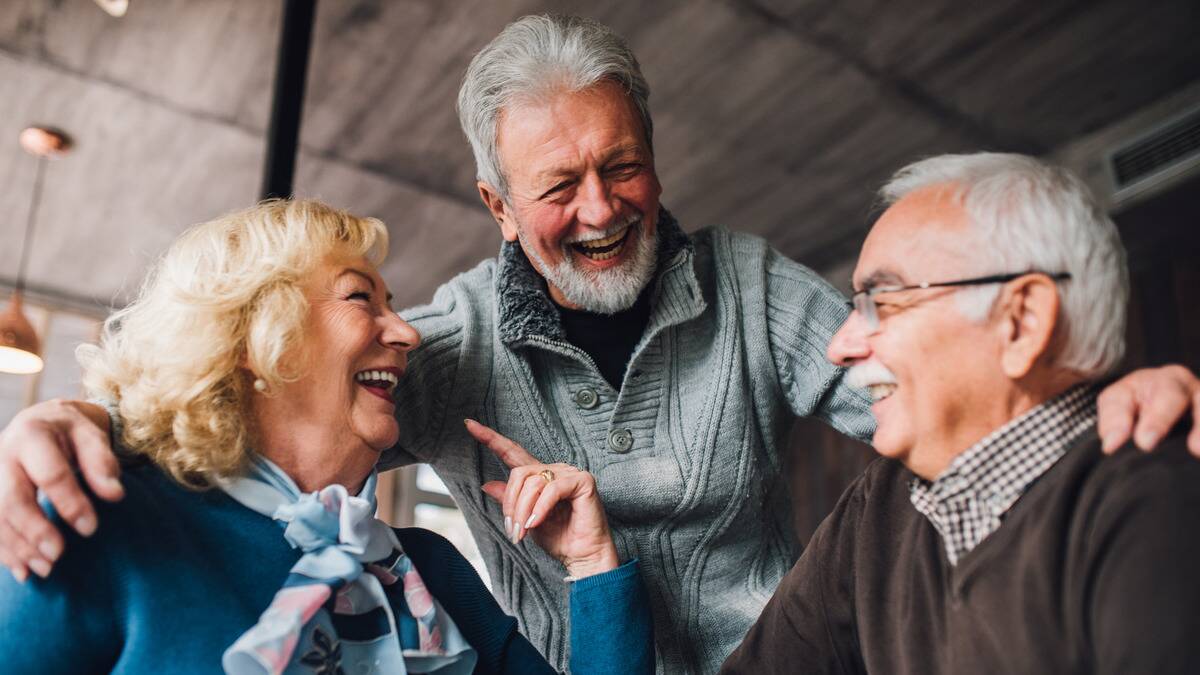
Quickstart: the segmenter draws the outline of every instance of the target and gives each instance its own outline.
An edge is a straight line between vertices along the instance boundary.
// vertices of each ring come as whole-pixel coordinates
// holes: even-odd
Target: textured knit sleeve
[[[849,314],[848,302],[838,291],[814,272],[771,249],[765,264],[766,304],[768,337],[781,388],[794,414],[822,419],[839,431],[858,440],[869,442],[874,432],[875,422],[870,411],[870,402],[863,392],[847,387],[843,370],[826,359],[826,350],[833,336]]]
[[[67,548],[47,579],[32,576],[24,583],[18,583],[7,570],[0,570],[0,653],[3,657],[0,669],[3,673],[53,675],[110,671],[116,662],[124,640],[118,629],[113,598],[113,581],[108,573],[106,557],[98,552],[95,539],[85,540],[64,529]]]
[[[573,583],[570,598],[570,670],[575,675],[618,673],[653,673],[655,668],[653,631],[648,597],[638,569],[638,561],[632,560],[614,570],[582,579]]]
[[[395,397],[397,402],[396,415],[400,430],[400,436],[397,445],[383,453],[378,466],[382,470],[429,460],[436,449],[450,409],[463,356],[463,344],[478,304],[473,296],[482,288],[488,288],[487,272],[478,268],[456,278],[439,288],[430,304],[400,311],[401,316],[421,334],[421,344],[409,354],[407,368],[397,387]]]
[[[781,582],[775,593],[740,645],[726,661],[721,670],[723,674],[764,675],[774,673],[865,673],[860,656],[855,621],[854,579],[856,542],[871,471],[869,467],[843,494],[832,513],[823,521],[798,561]]]
[[[1165,442],[1149,457],[1130,447],[1104,462],[1128,461],[1120,481],[1102,491],[1089,542],[1090,573],[1085,608],[1088,616],[1084,634],[1089,635],[1094,662],[1089,670],[1096,673],[1200,673],[1200,538],[1196,524],[1200,508],[1200,462],[1187,454],[1181,437]]]

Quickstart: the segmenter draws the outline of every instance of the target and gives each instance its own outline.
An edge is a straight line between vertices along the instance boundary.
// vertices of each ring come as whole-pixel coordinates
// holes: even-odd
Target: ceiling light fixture
[[[122,18],[128,10],[129,0],[95,0],[96,4],[108,14],[116,18]]]
[[[37,158],[37,167],[14,291],[7,308],[0,316],[0,372],[27,374],[40,372],[44,365],[40,353],[40,340],[32,325],[22,311],[22,292],[24,288],[25,274],[38,209],[40,202],[46,162],[50,158],[65,155],[71,144],[67,136],[60,131],[42,127],[30,127],[21,132],[20,144],[28,152]]]

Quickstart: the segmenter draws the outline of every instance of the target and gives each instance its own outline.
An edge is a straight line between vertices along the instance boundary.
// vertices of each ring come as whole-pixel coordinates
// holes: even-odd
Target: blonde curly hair
[[[389,236],[381,220],[361,218],[313,200],[271,201],[189,228],[151,269],[135,301],[106,320],[99,345],[81,345],[76,354],[84,370],[84,387],[94,396],[117,402],[123,427],[121,440],[127,449],[147,457],[184,485],[196,488],[210,487],[214,478],[239,474],[255,440],[247,414],[252,377],[262,378],[270,388],[303,375],[286,369],[281,359],[300,342],[309,307],[300,287],[302,279],[327,257],[360,254],[378,266],[386,254]]]

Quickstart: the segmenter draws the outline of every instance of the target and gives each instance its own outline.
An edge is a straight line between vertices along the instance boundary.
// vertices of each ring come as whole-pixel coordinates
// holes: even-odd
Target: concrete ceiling
[[[611,25],[631,42],[650,81],[663,200],[689,229],[714,223],[760,234],[789,255],[825,271],[852,259],[869,222],[873,190],[889,173],[911,159],[938,152],[994,149],[1046,154],[1200,80],[1200,5],[1193,0],[1092,1],[1012,0],[972,3],[957,0],[660,0],[656,2],[542,2],[511,0],[319,0],[295,194],[317,197],[388,222],[395,244],[384,274],[403,305],[426,301],[438,284],[495,252],[500,237],[476,198],[471,157],[457,124],[453,103],[462,72],[473,53],[516,16],[547,11],[587,14]],[[0,5],[0,140],[0,282],[15,274],[35,164],[15,143],[20,129],[32,122],[62,127],[76,138],[76,152],[49,165],[30,267],[31,288],[99,305],[125,303],[150,262],[185,226],[254,202],[259,187],[281,6],[274,0],[134,0],[125,19],[110,19],[89,0],[7,0]]]

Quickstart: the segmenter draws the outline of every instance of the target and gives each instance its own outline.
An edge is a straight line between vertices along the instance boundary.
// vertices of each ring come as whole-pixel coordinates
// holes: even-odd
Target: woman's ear
[[[1057,286],[1051,278],[1043,274],[1031,274],[1019,278],[1007,284],[997,304],[1003,341],[1001,363],[1005,375],[1012,379],[1020,379],[1029,374],[1040,359],[1047,355],[1051,348],[1058,317],[1059,299]]]
[[[505,240],[510,242],[517,241],[518,233],[516,225],[505,201],[498,190],[489,184],[479,180],[477,186],[481,199],[497,223]]]

